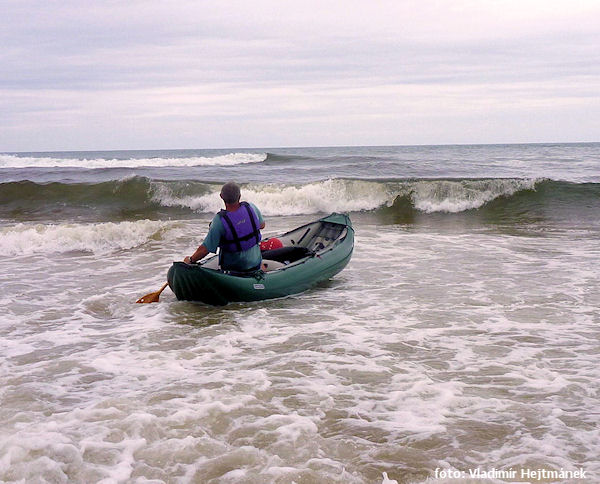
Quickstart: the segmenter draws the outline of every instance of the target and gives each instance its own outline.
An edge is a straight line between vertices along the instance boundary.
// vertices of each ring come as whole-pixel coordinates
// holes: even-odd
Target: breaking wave
[[[7,154],[0,154],[0,168],[81,168],[94,169],[117,168],[164,167],[222,166],[231,166],[250,163],[260,163],[267,159],[267,153],[249,153],[235,152],[227,154],[208,157],[199,156],[181,157],[151,157],[137,158],[133,157],[127,158],[63,158],[48,156],[26,156]]]
[[[302,184],[243,184],[243,198],[256,204],[266,216],[303,215],[336,212],[369,212],[386,215],[392,214],[398,218],[429,214],[485,213],[492,218],[508,220],[536,212],[552,212],[561,211],[572,216],[580,211],[591,213],[600,205],[600,184],[587,183],[581,184],[541,179],[464,179],[366,180],[337,178]],[[131,177],[122,180],[97,183],[54,183],[40,184],[28,181],[0,184],[0,217],[13,220],[34,220],[41,217],[82,216],[86,213],[112,220],[116,217],[127,219],[191,216],[200,213],[214,213],[223,207],[218,195],[221,184],[194,180],[182,181],[160,181],[142,177]]]
[[[71,223],[50,225],[44,224],[25,224],[21,223],[11,226],[0,228],[0,250],[5,255],[13,256],[64,253],[75,251],[90,252],[96,254],[105,254],[119,250],[131,249],[142,245],[150,241],[159,239],[164,231],[171,227],[168,222],[141,220],[133,222],[78,224]]]

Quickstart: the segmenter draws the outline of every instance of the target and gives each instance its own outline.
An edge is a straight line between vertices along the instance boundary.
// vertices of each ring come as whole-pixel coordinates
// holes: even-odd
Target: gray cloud
[[[525,7],[509,0],[497,2],[473,1],[435,2],[436,10],[428,2],[269,2],[136,2],[98,2],[89,5],[78,2],[10,2],[5,11],[7,21],[0,34],[0,58],[3,74],[0,78],[0,107],[6,128],[0,135],[0,150],[245,146],[289,144],[410,143],[530,141],[582,139],[595,135],[592,122],[597,121],[600,60],[600,38],[592,19],[600,10],[592,1],[572,5],[568,2],[529,2]],[[545,121],[548,115],[556,120],[562,115],[572,121],[561,130]],[[585,110],[589,121],[573,127],[572,118]],[[503,123],[509,121],[516,128],[511,132]]]

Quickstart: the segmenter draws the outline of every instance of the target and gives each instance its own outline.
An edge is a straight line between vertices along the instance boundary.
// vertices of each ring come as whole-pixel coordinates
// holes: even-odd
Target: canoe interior
[[[319,220],[308,224],[281,235],[275,236],[283,243],[284,248],[299,247],[307,249],[305,252],[301,251],[290,251],[291,258],[279,257],[272,259],[268,256],[271,254],[277,255],[278,249],[263,252],[263,265],[262,269],[269,272],[282,269],[291,264],[300,261],[302,258],[323,252],[330,249],[346,237],[348,230],[347,226],[323,220]],[[201,266],[208,269],[219,270],[219,257],[216,255],[200,263]]]

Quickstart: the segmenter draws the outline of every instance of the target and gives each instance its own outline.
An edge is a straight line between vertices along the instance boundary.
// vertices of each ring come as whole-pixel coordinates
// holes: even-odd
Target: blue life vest
[[[225,234],[222,238],[219,245],[222,251],[229,252],[238,252],[245,251],[259,244],[261,236],[258,216],[252,208],[247,202],[241,202],[240,207],[232,213],[222,209],[219,213]]]

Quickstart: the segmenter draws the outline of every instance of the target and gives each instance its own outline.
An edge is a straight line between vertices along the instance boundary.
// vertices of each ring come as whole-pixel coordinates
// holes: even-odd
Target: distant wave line
[[[177,157],[129,158],[125,159],[115,158],[111,159],[105,158],[80,158],[76,159],[68,158],[21,156],[9,154],[0,154],[0,168],[85,168],[89,169],[120,168],[163,167],[223,166],[231,166],[252,163],[261,163],[267,159],[267,153],[246,153],[237,152],[228,154],[209,157],[196,156],[190,157]]]

